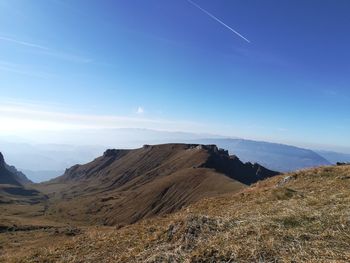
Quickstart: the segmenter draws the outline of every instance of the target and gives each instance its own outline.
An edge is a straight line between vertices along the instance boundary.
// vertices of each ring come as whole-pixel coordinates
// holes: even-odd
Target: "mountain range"
[[[192,144],[164,144],[160,145],[148,145],[135,149],[109,149],[101,156],[85,164],[72,166],[61,176],[44,183],[24,185],[19,183],[17,174],[7,170],[2,154],[0,166],[0,261],[7,262],[194,262],[349,262],[350,258],[348,247],[350,240],[348,213],[350,196],[349,189],[350,170],[348,165],[315,168],[281,175],[258,164],[244,163],[237,157],[214,145]]]
[[[58,135],[54,133],[50,136],[46,134],[40,137],[40,143],[17,138],[17,142],[12,142],[15,138],[4,139],[0,140],[0,145],[2,152],[6,154],[8,160],[27,175],[33,182],[40,182],[48,180],[63,174],[65,169],[76,164],[83,164],[102,154],[105,149],[112,148],[120,148],[127,149],[138,148],[145,144],[178,143],[216,144],[221,148],[228,149],[230,154],[237,155],[243,162],[257,162],[272,170],[277,170],[281,172],[287,172],[324,165],[334,164],[339,161],[344,162],[350,162],[350,155],[332,152],[313,150],[282,144],[234,138],[227,138],[220,136],[216,136],[205,134],[198,134],[160,131],[143,129],[108,129],[110,130],[94,131],[94,130],[77,133],[72,132]],[[53,138],[60,138],[61,140],[56,145],[48,142]],[[88,145],[93,141],[95,145]]]
[[[316,152],[320,155],[322,156],[333,164],[335,164],[338,162],[346,162],[344,163],[350,162],[350,154],[336,152],[320,150],[318,150],[314,152]]]

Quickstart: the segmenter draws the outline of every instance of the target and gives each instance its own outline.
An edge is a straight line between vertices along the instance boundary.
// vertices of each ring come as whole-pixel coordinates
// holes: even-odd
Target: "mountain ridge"
[[[110,225],[120,225],[132,223],[151,216],[173,212],[204,197],[216,196],[223,193],[238,191],[248,184],[279,174],[264,168],[257,164],[244,164],[236,157],[229,156],[228,152],[213,145],[185,144],[162,144],[160,145],[145,145],[141,148],[130,150],[122,150],[110,149],[105,151],[103,155],[84,165],[76,165],[66,170],[63,175],[45,183],[38,185],[37,189],[51,196],[52,200],[57,200],[52,209],[56,211],[64,211],[60,214],[74,220],[87,221]],[[230,169],[221,169],[226,166]]]
[[[83,134],[80,133],[73,136],[70,141],[66,141],[59,145],[36,143],[38,144],[29,144],[4,142],[0,140],[3,150],[8,158],[14,164],[23,171],[34,181],[38,182],[48,180],[60,175],[66,168],[78,163],[87,163],[106,149],[111,148],[124,148],[128,149],[140,147],[145,144],[183,143],[204,144],[216,144],[221,148],[229,149],[230,154],[236,155],[244,162],[256,162],[272,170],[286,172],[335,163],[335,161],[325,160],[324,156],[317,151],[285,144],[235,138],[211,135],[206,134],[176,133],[152,130],[130,129],[111,129],[103,131],[98,137],[97,131],[93,131]],[[45,177],[42,171],[48,171]],[[95,146],[89,145],[94,141]]]

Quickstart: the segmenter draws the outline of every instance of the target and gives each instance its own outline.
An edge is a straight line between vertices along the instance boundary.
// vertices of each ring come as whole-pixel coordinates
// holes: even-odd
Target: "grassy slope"
[[[205,197],[212,197],[227,193],[237,192],[246,187],[239,179],[256,181],[257,171],[263,176],[275,173],[256,165],[243,164],[237,159],[231,160],[227,154],[215,152],[213,147],[199,147],[195,145],[177,144],[166,144],[145,147],[133,150],[109,150],[102,156],[87,164],[70,168],[63,176],[49,182],[33,186],[50,197],[48,209],[46,215],[51,214],[52,220],[69,221],[79,225],[84,223],[98,225],[120,226],[136,222],[143,219],[176,211]],[[222,166],[228,170],[222,171]]]
[[[8,261],[21,262],[350,262],[350,166],[343,167],[326,167],[278,176],[259,183],[239,193],[203,200],[175,214],[143,221],[120,229],[110,228],[86,228],[82,234],[68,239],[63,243],[47,245],[42,248],[35,247],[31,253],[10,254],[5,248],[2,258]],[[53,237],[47,237],[49,241]]]

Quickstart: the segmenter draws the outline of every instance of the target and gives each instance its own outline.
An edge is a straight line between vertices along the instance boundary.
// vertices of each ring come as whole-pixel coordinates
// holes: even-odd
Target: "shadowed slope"
[[[31,184],[33,183],[32,181],[28,179],[26,175],[20,171],[17,170],[15,166],[12,166],[5,164],[6,169],[9,171],[13,174],[14,174],[16,179],[20,184],[25,185]]]
[[[3,155],[0,152],[0,184],[4,184],[15,185],[20,186],[21,185],[19,181],[17,180],[15,175],[6,168],[6,163],[5,163]]]
[[[18,186],[32,183],[23,173],[19,171],[13,166],[8,165],[5,161],[3,156],[1,152],[0,153],[0,184],[5,184],[18,185]]]

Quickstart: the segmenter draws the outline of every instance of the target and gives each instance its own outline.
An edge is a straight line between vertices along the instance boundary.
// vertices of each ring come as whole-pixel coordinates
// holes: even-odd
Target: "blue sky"
[[[146,1],[110,0],[99,1],[95,0],[0,0],[0,120],[4,124],[0,130],[3,134],[28,129],[85,128],[90,126],[103,128],[120,127],[133,127],[210,133],[304,145],[328,145],[332,147],[350,147],[348,136],[350,129],[350,2],[346,0],[273,1],[243,0],[195,0],[196,3],[248,39],[250,44],[186,0],[150,0]]]

